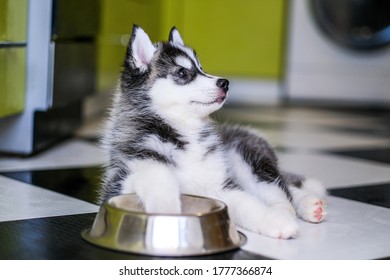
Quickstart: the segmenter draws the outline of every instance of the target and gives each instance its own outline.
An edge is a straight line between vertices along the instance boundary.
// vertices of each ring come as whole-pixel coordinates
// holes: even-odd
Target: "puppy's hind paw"
[[[326,217],[326,206],[324,200],[319,199],[313,196],[308,195],[302,198],[299,206],[298,213],[301,218],[306,221],[313,223],[319,223],[323,221]]]

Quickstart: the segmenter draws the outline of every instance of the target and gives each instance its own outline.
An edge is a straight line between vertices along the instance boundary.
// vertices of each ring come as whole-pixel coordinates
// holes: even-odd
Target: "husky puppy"
[[[235,126],[218,126],[208,115],[221,108],[226,99],[229,87],[229,80],[205,73],[193,49],[185,45],[181,36],[176,28],[171,29],[168,42],[152,43],[145,31],[138,26],[134,26],[124,61],[124,65],[102,141],[109,158],[105,171],[101,193],[101,201],[116,195],[130,193],[137,193],[147,212],[178,213],[182,210],[179,197],[181,193],[211,197],[224,201],[228,206],[230,216],[237,225],[249,230],[269,237],[286,239],[297,237],[299,229],[296,216],[308,222],[319,223],[325,218],[325,188],[317,181],[281,171],[278,167],[277,159],[269,144],[254,131]]]

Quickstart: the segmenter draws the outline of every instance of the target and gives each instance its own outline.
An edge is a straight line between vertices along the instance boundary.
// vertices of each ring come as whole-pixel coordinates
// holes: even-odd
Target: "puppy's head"
[[[125,69],[122,75],[122,82],[126,81],[133,89],[140,90],[149,97],[152,108],[162,114],[170,114],[174,113],[182,117],[197,118],[202,118],[219,109],[223,104],[226,98],[229,87],[229,81],[219,77],[209,75],[204,72],[194,50],[184,44],[183,40],[178,30],[174,27],[170,32],[168,42],[153,44],[148,36],[142,28],[134,26],[128,48],[124,64]]]

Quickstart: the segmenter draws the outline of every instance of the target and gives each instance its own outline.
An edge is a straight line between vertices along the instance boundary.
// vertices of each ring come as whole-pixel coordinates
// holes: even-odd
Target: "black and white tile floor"
[[[218,120],[246,124],[261,130],[278,151],[281,166],[285,169],[320,179],[329,188],[328,211],[329,215],[327,221],[318,225],[301,222],[301,230],[299,238],[291,240],[275,240],[245,231],[249,241],[240,250],[206,257],[202,259],[355,259],[390,259],[390,111],[346,111],[294,108],[248,108],[228,107],[215,115]],[[93,140],[99,129],[99,122],[83,128],[75,137],[33,157],[27,158],[0,157],[0,259],[145,259],[146,257],[105,250],[86,243],[80,238],[80,231],[91,225],[98,207],[95,202],[101,167],[106,160]]]

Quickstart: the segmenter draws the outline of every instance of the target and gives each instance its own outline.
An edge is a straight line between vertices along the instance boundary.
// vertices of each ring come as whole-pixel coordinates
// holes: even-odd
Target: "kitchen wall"
[[[98,90],[105,92],[112,90],[117,80],[133,23],[142,26],[154,41],[166,40],[170,29],[175,26],[179,29],[186,43],[195,48],[205,70],[216,75],[225,76],[236,81],[231,88],[230,99],[237,101],[251,100],[260,103],[267,100],[277,101],[279,97],[279,86],[283,74],[284,64],[285,26],[287,3],[283,0],[264,0],[260,1],[246,0],[239,1],[233,0],[167,0],[163,1],[159,0],[101,0],[101,20],[99,40],[99,67]],[[96,108],[96,103],[88,108]]]

